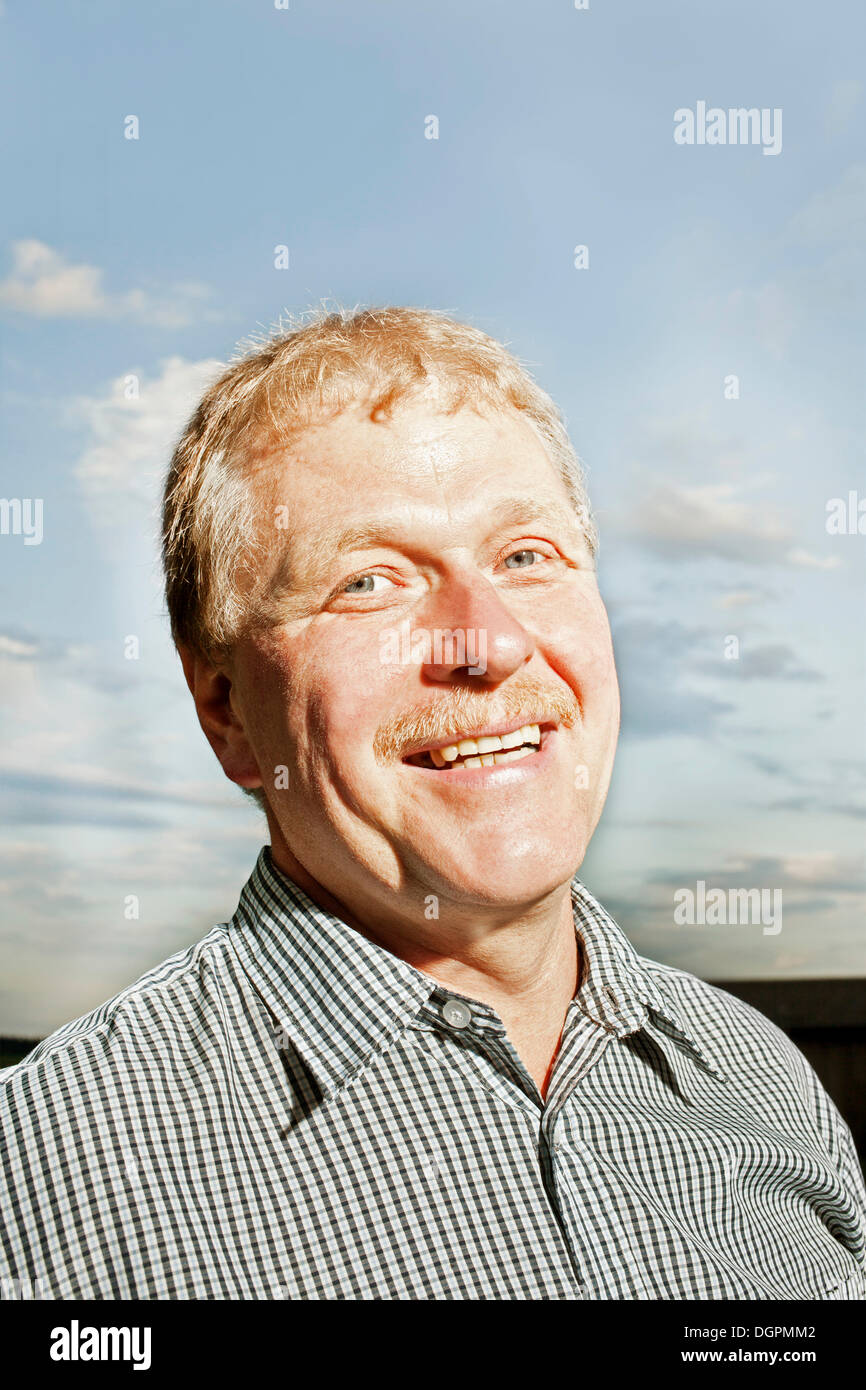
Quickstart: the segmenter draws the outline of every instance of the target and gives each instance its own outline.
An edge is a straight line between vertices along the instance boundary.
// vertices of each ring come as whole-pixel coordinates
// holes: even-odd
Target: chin
[[[445,897],[479,904],[508,906],[537,901],[560,888],[574,876],[585,854],[586,842],[572,834],[567,841],[554,846],[533,836],[519,844],[511,843],[506,850],[500,841],[493,854],[463,853],[427,862],[422,876],[433,892],[440,892]]]

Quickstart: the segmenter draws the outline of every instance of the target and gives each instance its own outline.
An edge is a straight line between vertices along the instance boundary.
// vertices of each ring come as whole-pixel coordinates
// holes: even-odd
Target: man
[[[757,1011],[682,971],[643,959],[575,876],[606,799],[618,728],[618,691],[608,626],[594,571],[595,536],[578,463],[554,405],[499,343],[440,314],[391,308],[323,316],[262,346],[229,369],[206,395],[177,448],[167,483],[164,532],[168,611],[199,719],[227,777],[263,802],[270,834],[232,920],[40,1046],[5,1078],[4,1264],[12,1276],[38,1278],[57,1298],[502,1300],[863,1299],[865,1189],[849,1132],[800,1052]]]

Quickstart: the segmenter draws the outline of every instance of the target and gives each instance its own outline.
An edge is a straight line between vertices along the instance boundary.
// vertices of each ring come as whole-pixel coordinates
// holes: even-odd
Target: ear
[[[262,787],[262,780],[256,760],[242,723],[234,706],[231,678],[225,670],[215,666],[190,648],[178,646],[178,649],[186,680],[193,697],[200,724],[227,777],[245,789]]]

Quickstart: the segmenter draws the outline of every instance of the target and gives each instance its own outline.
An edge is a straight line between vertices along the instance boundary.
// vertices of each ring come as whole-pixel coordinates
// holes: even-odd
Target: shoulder
[[[163,1238],[166,1226],[154,1228],[147,1214],[153,1190],[167,1201],[164,1181],[188,1186],[220,1120],[238,1050],[231,1024],[251,1012],[228,924],[221,924],[192,946],[174,954],[94,1010],[60,1028],[0,1077],[0,1272],[4,1277],[36,1272],[59,1297],[123,1297],[125,1275],[117,1231],[136,1232],[135,1239]]]
[[[744,1059],[761,1062],[770,1067],[776,1066],[795,1074],[801,1072],[805,1059],[787,1035],[764,1014],[735,995],[680,968],[641,958],[640,964],[698,1041],[703,1041],[721,1061],[742,1066]]]
[[[229,983],[231,974],[228,942],[229,924],[215,926],[203,939],[165,959],[97,1008],[64,1025],[42,1041],[18,1063],[0,1071],[0,1112],[7,1120],[23,1107],[43,1119],[54,1110],[67,1108],[79,1096],[98,1103],[102,1082],[118,1088],[158,1065],[161,1057],[176,1067],[185,1054],[195,1053],[196,1029],[207,1013],[207,1003]]]
[[[808,1115],[835,1163],[849,1158],[851,1150],[850,1132],[807,1058],[782,1030],[755,1007],[736,996],[681,969],[643,958],[639,961],[661,993],[679,1015],[686,1029],[732,1081],[772,1112],[790,1115],[793,1106]]]

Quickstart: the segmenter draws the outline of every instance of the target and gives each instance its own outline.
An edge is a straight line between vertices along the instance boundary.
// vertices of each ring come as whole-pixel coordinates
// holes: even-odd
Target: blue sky
[[[202,389],[245,337],[320,302],[421,304],[450,311],[506,341],[561,404],[588,475],[602,536],[600,580],[612,616],[625,719],[609,805],[580,874],[646,953],[713,979],[865,972],[864,536],[827,534],[827,500],[866,490],[862,460],[866,171],[862,12],[854,4],[630,3],[398,3],[191,3],[28,5],[7,0],[0,14],[5,175],[0,247],[3,497],[44,499],[42,544],[0,534],[2,777],[0,1032],[38,1035],[87,1010],[231,913],[266,831],[260,815],[226,783],[200,731],[166,630],[155,544],[159,485],[175,438]],[[674,925],[673,892],[697,884],[783,890],[784,927]],[[756,145],[676,145],[674,111],[707,105],[782,109],[782,150],[773,157]],[[289,269],[273,268],[278,244],[290,247]],[[123,138],[127,116],[138,116],[139,140]],[[577,244],[589,246],[589,268],[574,268]],[[124,659],[127,636],[139,638],[140,659]],[[739,377],[739,399],[724,398],[729,375]],[[429,115],[439,118],[439,139],[424,138]],[[739,660],[723,656],[729,636],[739,639]]]

